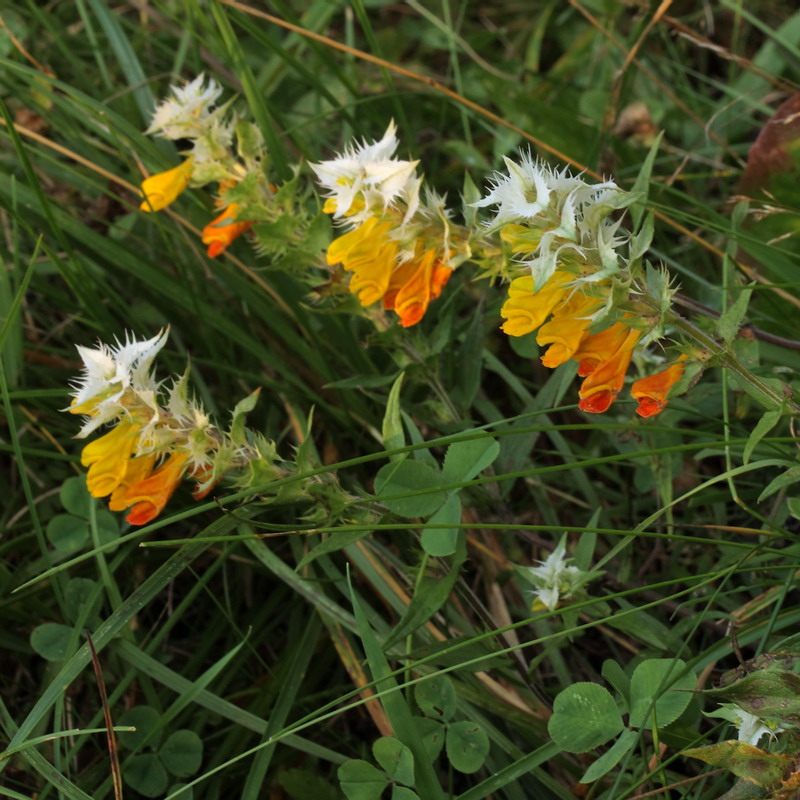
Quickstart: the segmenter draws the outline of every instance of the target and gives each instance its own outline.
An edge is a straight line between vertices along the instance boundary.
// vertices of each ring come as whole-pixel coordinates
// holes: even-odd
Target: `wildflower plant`
[[[77,437],[84,438],[98,431],[101,426],[110,425],[111,429],[84,446],[80,461],[87,469],[87,487],[93,497],[108,497],[111,511],[129,510],[126,520],[135,525],[147,524],[158,516],[184,478],[194,481],[193,499],[202,499],[225,477],[231,477],[235,486],[243,488],[287,475],[287,465],[279,462],[272,442],[244,427],[244,415],[254,407],[258,390],[234,407],[230,428],[224,431],[214,425],[200,403],[189,394],[189,369],[166,386],[155,378],[153,362],[167,341],[168,331],[162,331],[151,339],[140,341],[127,337],[125,342],[110,346],[101,343],[95,348],[77,347],[83,363],[83,373],[75,381],[70,413],[83,415],[85,421]]]
[[[345,270],[352,273],[348,288],[365,308],[381,300],[383,308],[396,312],[401,326],[410,327],[421,320],[431,302],[439,297],[455,268],[469,256],[467,228],[453,224],[444,198],[427,189],[423,192],[423,177],[416,174],[417,162],[394,158],[398,144],[395,125],[391,122],[381,140],[371,143],[351,144],[336,158],[310,165],[327,197],[323,209],[346,231],[327,248],[326,259],[329,267],[341,263]]]
[[[219,256],[237,239],[252,230],[259,253],[285,257],[293,249],[306,255],[305,243],[315,241],[309,231],[313,218],[302,206],[296,179],[277,185],[269,177],[270,158],[260,130],[252,121],[240,117],[231,107],[231,101],[216,105],[223,91],[216,81],[201,75],[183,86],[172,86],[168,97],[155,108],[147,133],[190,146],[183,151],[185,160],[178,166],[147,178],[141,185],[142,211],[158,211],[170,205],[188,187],[202,187],[216,183],[216,216],[203,227],[201,238],[210,259]],[[296,255],[289,263],[298,263]]]
[[[641,257],[649,245],[649,231],[645,228],[635,237],[623,227],[623,219],[614,215],[640,200],[637,194],[621,190],[612,180],[591,185],[565,168],[557,170],[524,153],[518,162],[506,157],[507,174],[496,173],[489,192],[474,205],[495,210],[487,225],[490,231],[498,233],[506,249],[499,271],[510,277],[508,297],[501,310],[504,333],[519,337],[536,331],[536,343],[547,348],[541,359],[545,367],[554,368],[572,359],[578,363],[578,373],[584,380],[579,393],[581,410],[593,413],[605,412],[619,395],[635,348],[662,337],[665,317],[638,299],[647,283]],[[640,416],[651,416],[663,410],[669,392],[683,373],[682,358],[656,375],[636,382],[632,388]],[[666,313],[673,293],[665,276],[654,271],[651,283],[658,282],[658,307]]]

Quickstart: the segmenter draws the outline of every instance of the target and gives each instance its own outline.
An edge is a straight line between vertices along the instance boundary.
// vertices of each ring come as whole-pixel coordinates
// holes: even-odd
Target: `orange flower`
[[[255,221],[236,221],[239,210],[238,204],[234,202],[228,205],[218,217],[204,227],[202,234],[201,241],[208,246],[208,256],[214,258],[220,254],[238,237],[248,230],[253,225]]]
[[[683,375],[685,355],[681,355],[677,362],[655,374],[635,381],[630,392],[638,402],[637,413],[644,418],[659,414],[667,404],[667,397],[670,390]]]
[[[145,198],[140,205],[140,209],[144,211],[156,211],[161,210],[171,204],[187,187],[193,171],[193,158],[189,158],[182,164],[169,170],[150,176],[142,182],[140,192]]]
[[[593,336],[589,336],[576,353],[576,358],[584,369],[584,374],[588,374],[583,383],[579,392],[579,408],[584,411],[594,413],[604,413],[615,400],[623,385],[625,376],[636,344],[642,332],[628,327],[616,322],[609,330],[614,329],[612,333],[602,332]]]
[[[401,263],[398,243],[388,235],[394,225],[390,222],[381,222],[375,217],[370,217],[355,229],[337,238],[328,248],[327,261],[329,265],[341,263],[346,270],[353,272],[349,287],[351,292],[358,295],[361,306],[367,306],[381,299],[385,308],[397,312],[402,327],[408,327],[420,321],[431,301],[439,297],[452,272],[451,268],[444,264],[437,249],[420,250],[419,243],[414,257]]]
[[[130,459],[126,463],[126,470],[118,485],[111,494],[109,501],[109,510],[114,511],[123,511],[128,505],[125,501],[125,495],[130,486],[140,483],[153,472],[156,458],[154,453],[139,457]]]
[[[173,452],[168,459],[161,466],[139,482],[128,487],[121,501],[125,507],[133,506],[125,520],[134,525],[143,525],[155,519],[161,512],[179,484],[189,460],[189,455],[185,453]]]
[[[409,327],[421,320],[430,302],[438,298],[452,273],[452,269],[444,265],[437,257],[437,250],[427,250],[419,257],[402,264],[392,273],[388,288],[383,298],[384,308],[393,310],[400,316],[400,326]]]
[[[130,458],[135,448],[141,427],[128,421],[123,421],[106,434],[86,445],[81,453],[81,462],[85,467],[89,467],[87,475],[87,488],[93,497],[103,497],[115,491],[124,479]]]

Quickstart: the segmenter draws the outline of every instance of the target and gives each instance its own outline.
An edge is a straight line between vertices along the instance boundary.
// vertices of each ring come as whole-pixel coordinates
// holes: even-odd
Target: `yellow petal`
[[[146,198],[140,205],[140,209],[144,211],[158,211],[170,205],[187,187],[193,171],[193,158],[189,158],[180,165],[164,172],[158,173],[149,177],[142,182],[140,193]]]

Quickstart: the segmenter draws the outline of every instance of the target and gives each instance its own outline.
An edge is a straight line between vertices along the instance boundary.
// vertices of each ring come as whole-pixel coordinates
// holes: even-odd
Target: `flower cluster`
[[[188,140],[192,144],[183,163],[167,171],[150,176],[142,184],[141,190],[144,197],[140,207],[143,211],[158,211],[170,205],[189,185],[201,186],[218,181],[219,189],[217,203],[222,212],[204,227],[201,241],[208,246],[208,255],[213,258],[223,252],[231,243],[254,225],[255,220],[247,218],[246,207],[237,196],[237,188],[248,178],[247,194],[251,204],[268,200],[271,190],[264,180],[254,181],[253,176],[263,175],[260,165],[265,156],[261,134],[253,124],[238,119],[224,107],[215,105],[223,90],[212,78],[207,84],[202,74],[183,87],[171,87],[172,96],[163,101],[156,109],[147,132],[171,140]],[[234,135],[236,139],[236,156],[233,150]]]
[[[327,195],[324,211],[349,230],[336,239],[327,250],[327,263],[331,266],[341,263],[346,271],[353,272],[348,288],[365,308],[382,299],[384,309],[395,311],[403,328],[420,322],[431,301],[439,297],[454,269],[467,256],[467,238],[465,229],[452,223],[443,199],[432,192],[421,193],[423,178],[415,173],[418,162],[401,160],[394,157],[398,144],[394,123],[390,123],[382,139],[372,143],[352,144],[334,159],[310,165]]]
[[[551,369],[573,358],[578,364],[578,373],[584,380],[579,393],[581,410],[596,413],[606,411],[620,393],[635,347],[659,337],[664,326],[658,314],[637,302],[640,256],[647,247],[621,227],[621,219],[612,220],[612,213],[633,203],[637,198],[609,181],[592,185],[565,169],[555,170],[524,154],[519,163],[505,159],[509,174],[496,174],[490,192],[474,205],[480,207],[495,206],[495,215],[488,228],[499,233],[512,269],[508,297],[500,312],[505,320],[502,329],[513,337],[537,331],[537,343],[547,349],[540,360]],[[655,375],[634,382],[631,393],[639,401],[638,414],[649,417],[663,410],[670,390],[683,374],[683,358]],[[661,307],[668,308],[672,290],[662,281]]]
[[[126,518],[133,525],[144,525],[158,516],[184,477],[195,481],[193,497],[200,500],[230,471],[279,475],[281,470],[274,465],[274,448],[271,443],[245,430],[242,416],[254,405],[257,392],[235,408],[230,431],[222,431],[213,424],[199,402],[188,395],[188,371],[171,382],[165,401],[161,398],[162,382],[156,381],[152,369],[153,361],[166,342],[168,334],[165,330],[149,340],[139,341],[129,339],[114,346],[100,344],[94,349],[78,347],[84,371],[74,384],[73,399],[68,412],[86,416],[78,438],[87,437],[103,425],[112,424],[113,428],[82,448],[81,463],[88,468],[87,485],[92,497],[109,497],[109,508],[114,511],[130,510]]]
[[[523,581],[534,586],[532,611],[556,610],[562,601],[579,599],[585,594],[584,589],[587,584],[602,574],[598,570],[585,571],[568,563],[573,559],[566,557],[566,536],[563,536],[559,544],[545,561],[540,561],[538,567],[516,567],[517,571]]]

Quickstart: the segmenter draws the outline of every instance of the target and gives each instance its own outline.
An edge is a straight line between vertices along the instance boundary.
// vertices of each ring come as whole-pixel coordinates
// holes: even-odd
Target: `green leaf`
[[[82,548],[86,543],[89,537],[89,528],[86,520],[69,514],[59,514],[50,519],[46,529],[47,538],[56,549],[62,553],[72,553]]]
[[[388,650],[401,639],[415,631],[431,618],[446,602],[460,574],[460,566],[466,558],[466,546],[464,537],[462,537],[450,568],[444,576],[438,575],[425,575],[416,588],[410,603],[403,616],[384,643],[384,650]]]
[[[450,720],[456,711],[457,699],[454,687],[448,675],[438,675],[416,685],[415,690],[415,700],[421,711],[428,716],[446,721]]]
[[[125,782],[132,788],[146,797],[157,797],[165,793],[169,779],[166,771],[156,755],[148,753],[133,756],[123,768],[122,772]]]
[[[333,552],[340,550],[369,535],[371,531],[342,531],[327,534],[326,538],[310,550],[300,561],[296,566],[295,571],[299,571],[306,566],[321,556]]]
[[[193,800],[193,789],[185,784],[183,783],[176,783],[167,789],[167,795],[170,796],[174,795],[171,800]]]
[[[407,459],[402,461],[394,461],[383,466],[376,475],[374,484],[376,498],[394,513],[404,517],[426,517],[438,509],[446,499],[446,494],[440,491],[432,492],[426,491],[443,484],[441,475],[427,464],[420,461]],[[393,496],[408,494],[408,497],[395,497]]]
[[[394,786],[392,790],[391,800],[420,800],[419,795],[410,789],[402,786]]]
[[[774,787],[778,785],[792,760],[789,756],[770,753],[747,743],[738,741],[726,741],[715,744],[683,751],[683,755],[701,760],[713,766],[723,767],[739,777],[763,787]]]
[[[259,387],[249,395],[238,402],[233,409],[230,433],[232,442],[236,445],[245,445],[247,440],[245,429],[245,418],[248,413],[253,410],[258,400],[261,389]]]
[[[754,449],[761,440],[778,422],[782,415],[781,410],[775,409],[765,413],[754,427],[747,441],[743,451],[743,465],[748,463]]]
[[[776,720],[790,727],[796,727],[800,714],[800,677],[797,673],[778,669],[762,669],[749,673],[730,685],[704,692],[714,697],[721,697],[731,700],[747,712],[765,719]]]
[[[594,761],[581,778],[580,783],[588,784],[602,777],[609,771],[633,748],[639,737],[639,732],[625,729],[617,740],[608,751]]]
[[[400,373],[394,383],[390,391],[382,424],[382,438],[385,449],[390,450],[405,446],[405,439],[402,421],[400,403],[400,393],[405,373]],[[407,459],[407,454],[396,454],[389,457],[391,461],[401,461]]]
[[[634,231],[638,228],[641,219],[646,209],[647,204],[652,171],[655,159],[658,152],[663,134],[663,130],[655,138],[646,157],[643,162],[638,174],[636,180],[631,188],[631,193],[642,193],[643,198],[631,207],[631,215]]]
[[[123,713],[116,723],[121,726],[129,726],[137,729],[132,732],[121,732],[118,739],[122,745],[132,750],[137,750],[146,744],[155,748],[161,742],[162,730],[160,725],[161,715],[155,708],[145,705],[140,705],[132,708]]]
[[[736,299],[721,315],[716,323],[716,331],[718,335],[726,344],[730,345],[736,336],[747,310],[753,289],[749,286],[740,290]]]
[[[390,737],[380,737],[373,745],[372,749],[373,755],[378,763],[385,771],[391,780],[410,786],[414,786],[414,760],[410,749],[397,739]]]
[[[592,682],[578,682],[566,688],[556,697],[553,708],[553,714],[548,723],[548,730],[551,737],[562,750],[572,753],[583,753],[600,746],[616,736],[623,730],[623,722],[616,704],[612,696],[604,687]]]
[[[337,773],[342,790],[349,800],[379,800],[384,789],[388,785],[389,781],[385,775],[370,763],[359,759],[347,762],[339,767]]]
[[[436,720],[426,717],[414,716],[413,721],[415,726],[424,751],[432,763],[440,754],[444,745],[445,739],[445,726]]]
[[[446,736],[446,753],[448,760],[455,770],[467,774],[474,773],[482,767],[489,752],[490,744],[488,736],[483,728],[476,723],[468,721],[461,721],[448,725]]]
[[[676,720],[683,712],[691,701],[696,679],[692,672],[685,672],[686,666],[681,659],[648,659],[638,665],[631,678],[630,691],[630,699],[631,709],[629,721],[630,725],[638,728],[665,727]]]
[[[429,518],[428,523],[431,527],[426,527],[421,533],[421,542],[423,549],[428,555],[440,557],[451,555],[456,552],[459,535],[464,536],[464,531],[457,528],[438,528],[434,526],[441,524],[450,525],[461,523],[462,506],[458,493],[451,494],[443,505]]]
[[[482,354],[484,345],[484,321],[483,306],[481,302],[474,312],[473,317],[458,353],[460,367],[456,386],[453,396],[457,399],[460,406],[465,410],[471,408],[479,389],[483,362]]]
[[[202,762],[203,750],[203,743],[200,737],[192,731],[187,729],[180,729],[171,734],[159,750],[159,755],[166,769],[177,777],[186,778],[195,774],[199,769]]]
[[[66,656],[70,639],[74,633],[71,627],[57,623],[45,623],[34,628],[30,636],[30,644],[34,651],[43,658],[49,661],[62,661]]]
[[[759,503],[771,496],[779,490],[784,487],[800,481],[800,466],[792,466],[780,475],[773,479],[760,494],[758,500]]]
[[[97,528],[97,536],[99,545],[109,544],[116,541],[120,538],[119,523],[118,518],[111,512],[105,509],[99,509],[96,513],[95,520]],[[107,548],[104,552],[110,554],[116,552],[117,546]]]
[[[94,502],[88,491],[86,483],[86,478],[83,474],[79,476],[73,476],[64,481],[61,487],[59,496],[61,504],[68,513],[84,518],[89,517],[91,503]]]
[[[790,514],[796,519],[800,519],[800,497],[787,498],[787,507]]]
[[[492,464],[499,455],[500,447],[497,441],[492,438],[481,438],[458,442],[455,442],[448,447],[443,464],[443,476],[446,483],[458,483],[470,481],[486,468]]]
[[[313,770],[298,768],[293,768],[280,773],[277,781],[292,800],[339,800],[341,796],[339,792],[330,782]]]
[[[630,706],[630,679],[621,666],[615,661],[611,659],[607,659],[603,663],[601,670],[601,675],[616,691],[624,701],[626,708]]]
[[[64,594],[64,613],[71,623],[77,623],[82,615],[84,624],[98,613],[102,598],[97,582],[86,578],[73,578],[67,584]],[[91,604],[89,610],[85,611],[86,606]]]

